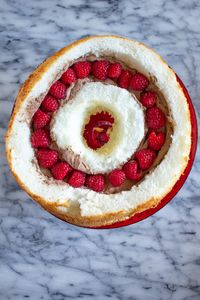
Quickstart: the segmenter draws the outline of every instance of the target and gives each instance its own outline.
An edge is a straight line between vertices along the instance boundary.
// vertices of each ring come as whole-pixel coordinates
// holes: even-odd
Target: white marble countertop
[[[71,299],[119,299],[144,300],[171,299],[175,300],[200,299],[200,153],[198,153],[194,167],[185,185],[171,203],[153,216],[137,224],[124,228],[112,230],[93,230],[77,228],[54,218],[29,199],[12,178],[5,160],[3,134],[5,133],[15,96],[20,85],[31,71],[47,56],[75,39],[92,34],[112,33],[134,38],[146,43],[160,53],[181,77],[189,91],[198,114],[200,114],[200,2],[196,0],[183,0],[177,1],[157,0],[123,0],[119,1],[87,0],[54,1],[40,0],[31,1],[19,0],[0,0],[0,83],[1,113],[0,121],[1,139],[1,154],[0,197],[0,300],[11,299],[17,300],[28,299],[58,300]]]

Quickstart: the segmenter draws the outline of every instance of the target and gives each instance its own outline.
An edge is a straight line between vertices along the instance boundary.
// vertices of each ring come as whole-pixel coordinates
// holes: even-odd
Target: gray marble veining
[[[82,299],[129,299],[144,300],[171,299],[175,300],[200,299],[200,153],[198,152],[193,169],[185,185],[171,203],[155,215],[140,223],[125,228],[98,231],[80,228],[65,224],[50,215],[33,202],[29,198],[18,186],[9,171],[5,158],[3,137],[5,133],[15,96],[20,85],[31,71],[47,56],[75,39],[88,35],[110,33],[122,35],[140,40],[157,50],[178,73],[188,89],[198,114],[200,114],[200,2],[196,0],[169,1],[163,0],[138,1],[134,0],[109,1],[97,0],[50,1],[44,0],[27,1],[23,0],[0,0],[0,85],[1,111],[0,124],[1,136],[0,211],[0,300],[40,299],[47,300]]]

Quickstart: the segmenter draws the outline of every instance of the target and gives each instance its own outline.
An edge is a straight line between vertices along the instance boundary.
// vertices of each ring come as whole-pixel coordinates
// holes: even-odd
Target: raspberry
[[[84,173],[80,171],[74,170],[68,181],[68,184],[74,187],[75,188],[83,186],[85,182],[85,177],[86,177],[85,173]]]
[[[68,163],[64,162],[59,162],[57,163],[52,167],[51,172],[54,178],[58,180],[63,180],[66,176],[72,169],[72,168]]]
[[[65,71],[61,77],[61,81],[66,84],[70,84],[75,82],[77,79],[75,71],[71,68],[68,68],[67,71]]]
[[[48,146],[50,142],[50,138],[48,132],[42,129],[40,129],[36,130],[36,131],[32,133],[31,138],[31,143],[34,148],[42,147],[46,147]]]
[[[55,98],[48,94],[48,96],[47,94],[42,102],[42,106],[44,110],[51,112],[53,112],[57,110],[59,105],[58,106],[58,102]]]
[[[135,157],[138,161],[139,165],[142,170],[146,170],[146,169],[150,168],[154,161],[156,157],[156,153],[153,150],[149,149],[143,149],[141,150],[140,150],[135,153]]]
[[[128,162],[123,166],[124,173],[125,171],[126,178],[130,180],[139,181],[141,179],[142,175],[142,171],[140,170],[139,170],[137,161],[133,160]]]
[[[149,81],[144,75],[140,73],[137,73],[133,75],[130,83],[130,87],[134,90],[139,91],[143,90],[148,87],[149,83]]]
[[[153,131],[149,134],[148,139],[148,147],[153,150],[157,150],[156,151],[160,150],[163,145],[165,142],[165,134],[162,132],[157,133]]]
[[[140,101],[144,107],[145,106],[147,108],[153,107],[155,105],[156,101],[156,93],[152,91],[148,91],[141,93],[140,97]]]
[[[54,97],[57,99],[61,99],[65,98],[66,94],[66,92],[67,88],[66,88],[65,84],[59,81],[56,81],[50,88],[49,93]]]
[[[37,158],[40,166],[44,168],[50,168],[57,162],[58,158],[58,153],[54,150],[45,149],[41,149],[37,151]]]
[[[92,66],[91,68],[91,63],[87,61],[79,61],[81,62],[77,62],[73,65],[73,69],[75,70],[77,77],[77,78],[82,79],[87,77],[91,72]]]
[[[124,183],[126,177],[124,171],[123,171],[119,169],[114,169],[116,170],[111,171],[108,176],[109,182],[113,185],[111,186],[117,187]]]
[[[46,124],[47,125],[50,120],[50,116],[44,112],[40,109],[38,109],[35,113],[33,117],[33,120],[34,128],[37,129],[43,128]]]
[[[102,192],[104,190],[105,186],[105,181],[104,176],[100,174],[95,174],[97,175],[89,175],[86,179],[86,186],[91,189],[97,192]]]
[[[157,107],[152,107],[147,110],[146,115],[147,126],[152,129],[158,129],[165,126],[166,122],[166,117],[163,111],[161,110]]]
[[[95,61],[92,66],[92,73],[97,79],[101,80],[105,80],[107,78],[108,74],[109,61],[105,60],[98,60],[100,61]]]
[[[122,67],[120,63],[112,63],[108,68],[108,77],[109,77],[113,79],[117,79],[120,75],[122,71]]]
[[[122,88],[123,88],[127,89],[128,88],[132,77],[132,73],[130,71],[126,70],[122,70],[121,74],[118,79],[118,85]]]

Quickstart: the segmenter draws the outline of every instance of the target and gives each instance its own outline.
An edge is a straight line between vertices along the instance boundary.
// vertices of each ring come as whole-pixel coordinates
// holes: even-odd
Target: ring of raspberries
[[[156,93],[152,90],[148,89],[149,81],[144,75],[138,72],[133,73],[129,70],[123,69],[120,63],[112,63],[107,60],[100,60],[92,62],[85,60],[76,62],[63,73],[60,79],[51,86],[40,107],[35,113],[32,119],[32,125],[33,131],[31,135],[31,142],[32,146],[36,151],[36,156],[40,167],[48,169],[56,180],[63,180],[75,188],[84,186],[97,192],[103,192],[107,182],[114,187],[119,187],[127,180],[133,181],[133,183],[140,181],[143,177],[148,169],[152,166],[159,150],[161,149],[165,142],[165,134],[163,130],[166,125],[166,117],[164,113],[160,108],[156,106],[157,98]],[[121,168],[112,170],[109,174],[100,174],[90,175],[78,170],[73,169],[66,161],[62,161],[59,157],[59,153],[51,148],[51,140],[48,126],[50,122],[52,114],[59,108],[60,101],[66,97],[68,87],[79,79],[83,79],[89,76],[93,76],[93,78],[103,81],[108,78],[117,83],[119,87],[135,91],[140,92],[140,101],[146,112],[146,124],[148,129],[147,144],[146,148],[138,150],[129,161],[124,164]],[[95,150],[101,147],[110,140],[109,133],[114,123],[114,119],[108,112],[101,112],[91,116],[89,121],[85,126],[83,135],[89,147]]]

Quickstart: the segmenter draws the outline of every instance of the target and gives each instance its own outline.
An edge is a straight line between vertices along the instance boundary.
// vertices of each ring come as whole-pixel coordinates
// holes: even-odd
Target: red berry
[[[135,157],[138,161],[139,165],[142,170],[146,170],[146,169],[150,168],[154,161],[156,157],[156,153],[153,150],[149,149],[143,149],[141,150],[140,150],[135,153]]]
[[[89,175],[86,179],[86,186],[91,189],[97,192],[102,192],[104,190],[105,186],[105,181],[104,176],[100,174],[95,174],[97,175]]]
[[[68,163],[64,162],[59,162],[57,163],[52,167],[51,172],[54,178],[58,180],[63,180],[66,176],[72,169],[72,168]]]
[[[100,80],[105,80],[107,78],[108,74],[109,61],[105,60],[98,60],[100,61],[95,61],[92,66],[92,72],[95,77]]]
[[[152,129],[158,129],[165,126],[166,122],[166,117],[163,111],[161,110],[157,107],[152,107],[147,110],[146,115],[147,126]]]
[[[75,70],[77,77],[77,78],[82,79],[87,77],[91,72],[92,66],[91,68],[91,63],[87,61],[78,61],[80,62],[76,62],[73,66],[74,71]]]
[[[71,68],[68,68],[67,71],[65,71],[61,77],[61,81],[66,84],[70,84],[75,82],[77,79],[75,71]]]
[[[91,116],[89,122],[86,124],[83,135],[86,140],[87,144],[90,148],[95,149],[99,148],[109,140],[109,136],[106,131],[110,128],[111,128],[113,123],[114,123],[114,119],[109,113],[105,112],[101,112]],[[101,128],[104,132],[100,132],[96,130],[96,128]]]
[[[126,70],[122,70],[121,74],[118,79],[118,85],[122,88],[123,88],[127,89],[128,88],[132,77],[132,73],[130,71]]]
[[[122,67],[120,63],[112,63],[108,68],[108,77],[109,77],[113,79],[117,79],[120,75],[122,71]]]
[[[58,159],[58,155],[57,151],[53,150],[45,149],[41,149],[37,151],[37,158],[40,166],[44,168],[50,168],[56,163]]]
[[[59,105],[58,106],[58,101],[53,97],[51,95],[47,94],[42,102],[42,106],[44,110],[51,112],[53,112],[57,110]]]
[[[135,73],[132,77],[130,84],[130,86],[133,90],[140,91],[148,87],[149,83],[149,81],[143,74],[139,73]]]
[[[99,132],[98,139],[100,142],[100,143],[104,144],[108,142],[110,138],[108,134],[105,132],[101,132],[100,134]]]
[[[47,125],[50,120],[50,116],[44,112],[40,109],[38,109],[35,113],[33,117],[33,120],[34,128],[37,129],[43,128],[46,124]]]
[[[139,181],[141,179],[142,175],[142,171],[140,170],[139,170],[137,161],[133,160],[128,162],[123,166],[124,173],[125,171],[126,178],[130,180]]]
[[[74,187],[75,188],[76,188],[80,187],[84,185],[86,176],[85,173],[82,172],[77,170],[74,170],[68,181],[68,184]]]
[[[31,138],[31,143],[34,148],[43,147],[47,147],[49,145],[50,141],[49,133],[45,130],[43,129],[40,129],[36,130],[36,131],[32,133]]]
[[[160,150],[163,145],[165,142],[165,134],[162,132],[157,133],[153,131],[149,134],[148,139],[148,147],[153,150],[157,150],[156,151]]]
[[[106,143],[108,142],[110,138],[108,134],[105,132],[100,132],[96,130],[85,130],[84,135],[85,138],[88,146],[93,149],[96,150],[96,149],[101,147]]]
[[[123,171],[119,169],[114,169],[116,170],[111,171],[108,176],[109,182],[115,187],[117,187],[124,183],[126,177],[124,171]]]
[[[152,91],[148,91],[141,93],[140,97],[140,101],[144,107],[145,106],[147,108],[153,107],[155,105],[156,101],[156,93]]]
[[[96,149],[101,147],[103,143],[99,140],[99,132],[96,130],[90,129],[92,130],[85,130],[84,135],[85,138],[88,146],[93,149],[96,150]]]
[[[66,95],[66,91],[67,89],[65,84],[59,81],[56,81],[50,88],[49,93],[54,97],[57,99],[64,99]]]
[[[113,126],[111,125],[114,123],[114,119],[112,115],[111,115],[107,112],[101,111],[103,112],[99,112],[90,116],[90,118],[89,122],[86,126],[87,129],[91,127],[100,127],[106,129]]]

